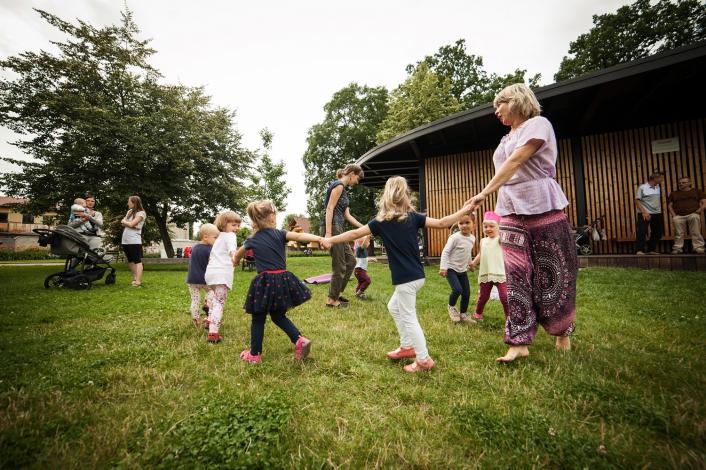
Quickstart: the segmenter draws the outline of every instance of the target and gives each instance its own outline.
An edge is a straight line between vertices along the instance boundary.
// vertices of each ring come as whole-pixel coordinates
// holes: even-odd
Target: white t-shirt
[[[139,211],[133,217],[141,217],[140,221],[134,228],[126,227],[123,229],[121,244],[125,245],[134,244],[142,244],[141,234],[145,221],[146,217],[146,213],[143,211]],[[133,220],[133,218],[128,218],[129,221]]]
[[[237,251],[237,240],[235,232],[221,232],[213,245],[204,277],[207,285],[213,285],[224,284],[230,289],[232,289],[233,274],[234,266],[231,258],[230,253]]]
[[[459,273],[467,272],[468,268],[468,264],[473,260],[472,249],[475,243],[475,235],[464,236],[459,230],[449,237],[445,246],[442,252],[440,263],[440,269],[451,269]]]

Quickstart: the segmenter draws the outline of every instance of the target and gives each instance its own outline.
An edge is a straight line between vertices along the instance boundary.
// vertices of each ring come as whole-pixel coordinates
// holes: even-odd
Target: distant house
[[[307,233],[311,233],[310,220],[306,217],[293,217],[290,222],[288,229],[291,231]],[[291,240],[288,244],[289,247],[298,249],[301,246],[296,242]],[[318,243],[314,242],[307,243],[308,248],[314,249],[318,249],[319,247]]]
[[[31,231],[36,228],[48,228],[47,222],[55,213],[46,213],[39,215],[23,212],[22,207],[29,201],[26,199],[0,196],[0,249],[5,249],[15,251],[22,251],[28,249],[36,249],[41,248],[37,243],[37,235]]]

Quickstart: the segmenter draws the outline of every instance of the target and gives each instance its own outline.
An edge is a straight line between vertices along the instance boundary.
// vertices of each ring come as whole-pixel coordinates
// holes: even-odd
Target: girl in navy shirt
[[[395,290],[388,304],[388,309],[397,327],[400,337],[400,347],[393,351],[387,353],[387,357],[394,360],[406,358],[416,358],[415,362],[404,367],[405,371],[413,373],[433,368],[434,362],[428,352],[424,335],[416,314],[416,293],[424,284],[425,276],[417,242],[417,232],[419,228],[448,228],[471,210],[468,204],[454,214],[438,220],[416,212],[411,202],[410,190],[405,178],[397,176],[387,180],[383,194],[379,202],[380,209],[377,216],[366,225],[362,227],[325,240],[324,244],[348,242],[370,234],[381,237],[387,253],[392,280]]]
[[[244,257],[246,250],[253,249],[257,274],[252,281],[245,302],[245,311],[252,315],[251,332],[251,347],[240,354],[241,360],[251,363],[261,362],[265,323],[268,312],[273,322],[288,335],[295,348],[295,359],[302,360],[308,356],[311,346],[311,341],[302,335],[296,327],[286,315],[287,310],[311,299],[311,292],[294,274],[286,270],[286,241],[316,242],[322,243],[324,239],[318,236],[276,229],[276,208],[269,199],[250,203],[247,208],[247,212],[253,226],[254,234],[244,242],[236,254],[236,264]]]

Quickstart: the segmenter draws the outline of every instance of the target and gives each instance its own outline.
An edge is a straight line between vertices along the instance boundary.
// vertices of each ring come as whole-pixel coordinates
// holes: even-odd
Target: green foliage
[[[589,32],[579,35],[569,46],[569,56],[564,57],[554,78],[557,81],[573,78],[590,72],[651,55],[706,39],[706,4],[698,0],[661,0],[654,2],[647,0],[637,0],[632,4],[621,7],[616,12],[593,16],[593,27]]]
[[[426,63],[421,63],[407,80],[391,93],[389,110],[378,131],[376,137],[377,142],[381,143],[417,127],[453,113],[460,111],[462,107],[457,98],[451,94],[451,81],[445,78],[440,77],[430,70]]]
[[[8,194],[28,197],[36,213],[70,203],[76,195],[90,189],[99,197],[102,209],[118,214],[124,212],[127,196],[139,193],[149,216],[153,216],[168,254],[173,254],[167,226],[170,221],[180,224],[191,221],[195,214],[214,216],[223,207],[243,211],[250,190],[253,153],[241,148],[241,137],[235,129],[233,111],[213,106],[201,88],[159,84],[159,73],[147,63],[154,50],[138,37],[139,31],[129,11],[124,12],[122,24],[99,29],[81,21],[74,25],[46,12],[37,10],[43,19],[69,38],[56,44],[60,53],[28,52],[0,61],[0,65],[12,78],[0,80],[0,123],[23,136],[15,145],[34,160],[5,159],[21,167],[22,173],[3,174],[3,187]]]
[[[317,229],[324,217],[324,200],[327,187],[335,178],[336,170],[356,160],[375,145],[375,135],[388,110],[388,93],[384,87],[370,87],[352,83],[333,94],[329,102],[324,106],[325,116],[323,121],[311,127],[308,132],[307,147],[303,158],[307,199],[307,211],[311,220],[312,232]],[[360,185],[349,190],[351,214],[364,223],[375,215],[375,191]]]
[[[284,449],[286,427],[292,411],[287,399],[283,393],[274,393],[242,402],[235,402],[229,396],[205,397],[195,407],[196,412],[180,423],[176,429],[174,438],[170,440],[167,456],[154,463],[166,468],[204,468],[212,466],[237,469],[247,469],[281,467],[286,464]]]
[[[252,233],[251,229],[247,227],[241,226],[240,230],[239,231],[236,235],[238,246],[242,246],[245,240],[250,237]]]
[[[444,45],[433,55],[427,56],[416,64],[406,66],[407,73],[411,76],[425,66],[438,77],[439,81],[448,81],[449,85],[448,91],[461,105],[461,109],[468,109],[491,102],[497,93],[506,86],[514,83],[525,82],[527,71],[519,69],[504,75],[490,74],[483,69],[483,57],[467,53],[465,39],[459,39],[452,45]],[[540,74],[527,78],[530,87],[538,86]]]
[[[282,225],[282,229],[285,230],[291,230],[292,222],[297,218],[304,218],[306,217],[302,214],[291,213],[286,215],[283,221]]]
[[[35,248],[37,249],[32,249],[17,251],[17,252],[5,249],[0,249],[0,261],[8,261],[31,260],[41,260],[54,259],[54,257],[50,254],[48,250]]]
[[[269,154],[274,136],[268,129],[262,129],[260,134],[263,144],[263,149],[260,154],[256,153],[255,157],[258,161],[255,171],[252,176],[253,180],[253,199],[271,199],[279,212],[286,208],[286,200],[291,190],[287,185],[285,181],[286,173],[283,160],[273,164]]]

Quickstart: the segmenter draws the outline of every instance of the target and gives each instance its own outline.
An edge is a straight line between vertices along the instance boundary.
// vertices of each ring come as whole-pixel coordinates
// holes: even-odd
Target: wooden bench
[[[634,236],[630,238],[620,237],[616,238],[612,238],[611,241],[619,243],[624,243],[633,242],[633,244],[636,240],[636,237]],[[675,237],[671,236],[664,236],[658,241],[673,241]],[[684,236],[684,240],[691,240],[691,235],[686,235],[688,236]],[[649,237],[645,238],[649,240]]]
[[[106,251],[106,255],[108,255],[112,256],[112,261],[115,262],[120,262],[120,261],[125,259],[122,250],[110,250]]]

